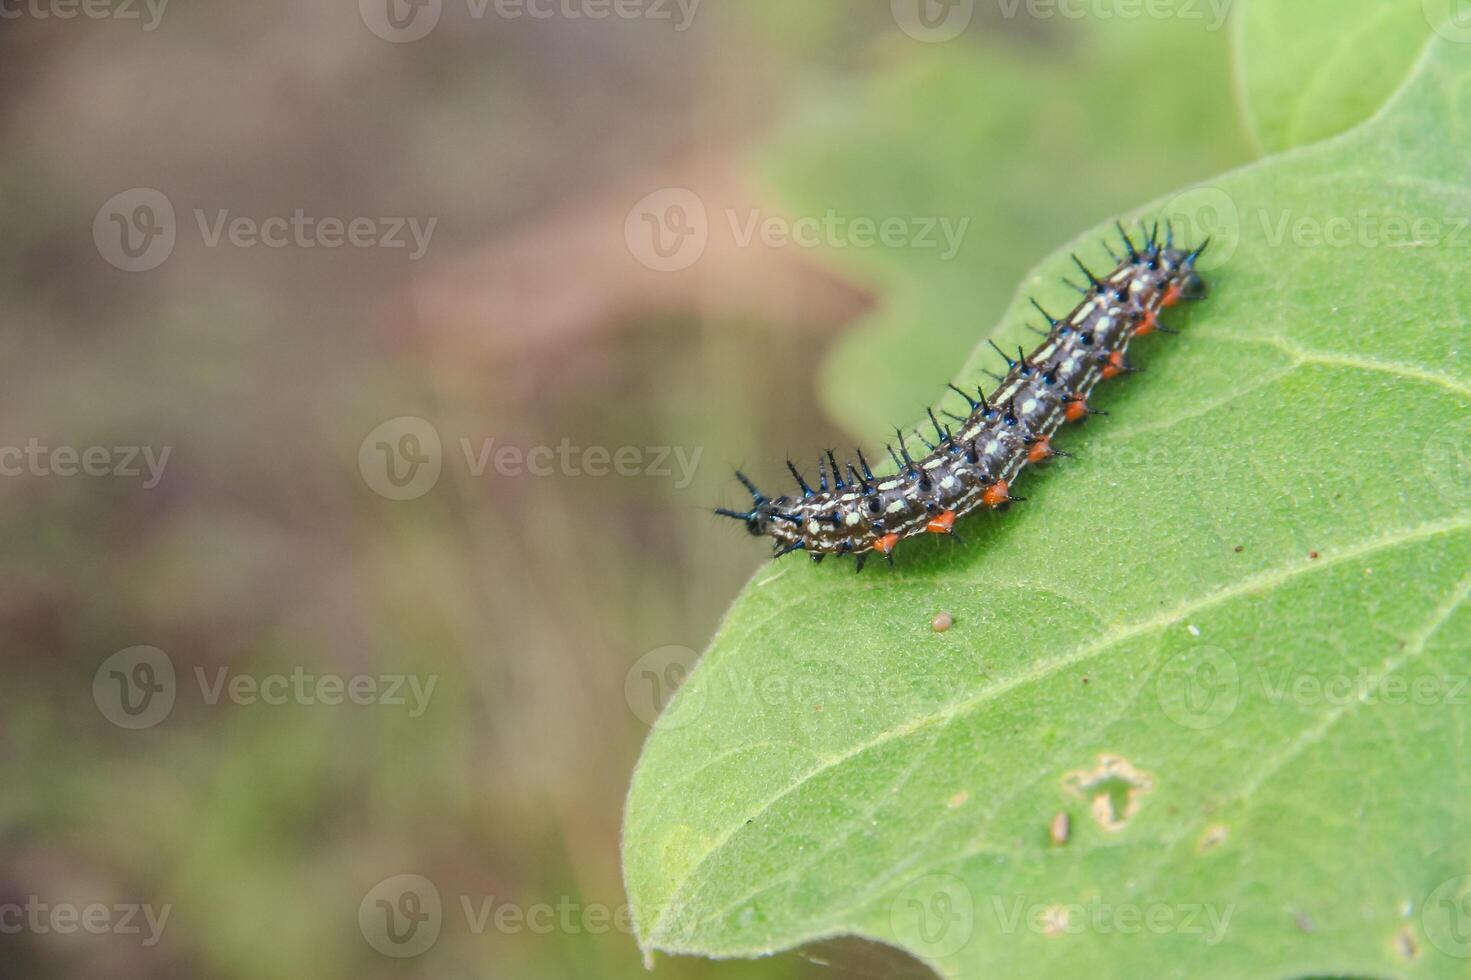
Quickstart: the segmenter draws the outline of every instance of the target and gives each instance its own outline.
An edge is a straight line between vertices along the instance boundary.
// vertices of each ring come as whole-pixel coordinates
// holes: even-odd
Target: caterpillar
[[[1097,383],[1137,369],[1124,357],[1132,339],[1155,332],[1174,333],[1158,323],[1161,311],[1181,301],[1204,299],[1208,288],[1194,267],[1210,240],[1191,250],[1176,247],[1169,226],[1161,243],[1157,222],[1138,247],[1121,224],[1115,225],[1127,251],[1121,257],[1105,244],[1117,267],[1101,279],[1073,255],[1088,284],[1074,286],[1084,297],[1066,317],[1054,318],[1034,299],[1030,301],[1048,324],[1043,341],[1029,354],[1019,347],[1015,360],[992,343],[1008,367],[989,396],[978,386],[974,395],[952,384],[947,386],[967,401],[968,416],[944,412],[956,425],[946,426],[928,409],[936,441],[914,432],[929,452],[917,461],[910,454],[904,433],[897,428],[898,448],[886,447],[897,469],[893,476],[876,477],[861,449],[857,451],[858,465],[846,462],[846,481],[832,450],[817,459],[818,487],[814,490],[791,460],[786,461],[800,494],[768,497],[740,470],[735,475],[753,497],[747,511],[717,508],[714,513],[744,522],[750,535],[772,537],[774,558],[804,550],[818,563],[828,555],[854,555],[858,572],[875,551],[893,564],[893,552],[901,540],[928,532],[956,537],[956,521],[981,508],[1000,509],[1026,498],[1011,495],[1012,484],[1025,465],[1068,454],[1052,445],[1053,434],[1065,422],[1078,422],[1096,413],[1086,402]]]

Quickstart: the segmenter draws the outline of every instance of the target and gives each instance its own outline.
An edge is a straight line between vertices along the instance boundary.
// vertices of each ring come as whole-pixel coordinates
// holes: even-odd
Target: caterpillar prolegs
[[[1065,317],[1056,318],[1032,301],[1048,325],[1043,342],[1028,354],[1019,347],[1015,360],[997,348],[1008,369],[989,396],[978,387],[974,395],[951,385],[971,408],[966,417],[946,412],[954,427],[942,424],[931,409],[934,443],[915,433],[929,451],[920,460],[911,457],[903,431],[897,430],[898,450],[887,446],[898,472],[878,478],[860,449],[857,466],[848,461],[845,473],[831,451],[818,460],[818,488],[812,488],[790,459],[787,463],[801,494],[767,497],[742,472],[736,474],[754,500],[747,512],[718,508],[715,513],[745,522],[749,534],[773,538],[775,557],[802,550],[818,562],[828,555],[855,555],[859,572],[874,551],[889,559],[900,540],[926,533],[954,535],[957,520],[980,508],[1001,508],[1022,498],[1011,496],[1011,486],[1024,466],[1066,453],[1052,446],[1052,436],[1064,422],[1079,421],[1093,413],[1086,400],[1097,383],[1134,370],[1124,355],[1133,338],[1166,329],[1157,322],[1160,312],[1180,301],[1205,298],[1206,286],[1194,267],[1210,240],[1191,250],[1176,247],[1170,232],[1161,244],[1157,225],[1149,231],[1141,249],[1121,226],[1117,227],[1126,249],[1112,272],[1100,279],[1074,256],[1087,281],[1081,302]]]

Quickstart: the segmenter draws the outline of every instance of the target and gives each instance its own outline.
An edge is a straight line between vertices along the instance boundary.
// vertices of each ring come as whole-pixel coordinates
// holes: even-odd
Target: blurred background
[[[1249,159],[1233,107],[1223,4],[1191,3],[1165,18],[1101,0],[1060,5],[989,0],[321,0],[317,2],[0,1],[0,516],[4,676],[0,686],[0,975],[19,977],[638,977],[646,970],[628,926],[617,854],[623,795],[649,726],[766,550],[708,508],[740,503],[734,465],[776,487],[785,457],[870,440],[914,417],[991,325],[1031,265],[1086,225]],[[656,957],[659,977],[897,976],[906,968],[881,950],[843,947],[730,964]]]

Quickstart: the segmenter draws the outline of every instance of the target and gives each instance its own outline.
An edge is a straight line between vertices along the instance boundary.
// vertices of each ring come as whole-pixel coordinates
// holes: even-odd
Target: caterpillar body
[[[1048,324],[1044,341],[1029,354],[1019,348],[1015,360],[997,349],[1009,368],[988,396],[979,387],[974,395],[950,385],[969,404],[969,415],[946,413],[956,424],[946,426],[930,411],[936,441],[915,433],[929,451],[919,459],[911,457],[903,431],[896,430],[898,449],[887,447],[898,471],[892,476],[876,477],[860,449],[857,466],[848,461],[844,474],[831,450],[818,460],[818,488],[812,488],[790,459],[787,464],[798,485],[799,495],[766,496],[739,470],[735,475],[752,495],[752,506],[746,512],[717,507],[716,514],[744,521],[749,534],[773,538],[775,557],[801,550],[818,562],[828,555],[855,555],[858,571],[875,551],[890,560],[899,541],[924,533],[955,535],[955,522],[977,509],[1000,509],[1022,499],[1011,495],[1012,484],[1024,466],[1066,453],[1052,446],[1053,435],[1063,423],[1080,421],[1093,413],[1086,401],[1097,383],[1134,370],[1124,355],[1132,339],[1154,332],[1169,332],[1157,321],[1162,310],[1183,301],[1205,298],[1206,285],[1194,267],[1210,240],[1191,250],[1175,247],[1171,234],[1161,243],[1157,225],[1147,233],[1142,249],[1118,226],[1126,251],[1109,274],[1099,279],[1074,256],[1087,281],[1081,302],[1065,317],[1055,318],[1032,300]]]

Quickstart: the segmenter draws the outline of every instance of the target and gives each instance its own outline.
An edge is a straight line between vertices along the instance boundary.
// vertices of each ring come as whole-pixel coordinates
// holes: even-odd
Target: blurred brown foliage
[[[168,447],[172,455],[156,488],[126,477],[21,476],[0,481],[6,681],[0,700],[0,902],[169,906],[171,915],[156,946],[131,935],[29,929],[0,936],[0,976],[636,976],[644,972],[633,937],[619,932],[470,930],[458,898],[618,908],[623,902],[617,855],[622,795],[647,728],[625,700],[625,673],[645,651],[672,644],[698,650],[761,553],[705,510],[727,497],[731,446],[815,446],[839,437],[809,399],[814,364],[827,337],[870,302],[863,288],[791,253],[747,248],[668,276],[640,266],[622,241],[627,208],[652,188],[689,185],[717,207],[755,200],[740,155],[775,119],[804,59],[858,60],[880,11],[803,50],[731,6],[703,11],[684,33],[651,21],[473,18],[450,3],[431,38],[398,45],[368,31],[357,4],[211,3],[166,7],[154,29],[120,18],[21,16],[0,24],[0,162],[3,445]],[[394,249],[211,245],[207,228],[223,213],[256,221],[300,211],[312,216],[436,218],[430,249],[417,261]],[[209,702],[206,691],[223,675],[435,676],[434,699],[420,717],[392,706]],[[461,447],[502,446],[680,447],[701,452],[693,478],[475,473]],[[379,880],[408,871],[432,879],[446,902],[444,930],[432,953],[411,961],[381,957],[360,934],[358,905]],[[444,443],[444,471],[433,491],[413,501],[383,500],[359,473],[359,444],[378,423],[401,415],[431,419]],[[90,230],[102,202],[129,188],[158,188],[176,209],[177,244],[159,268],[130,274],[103,261]],[[164,722],[136,732],[113,725],[93,701],[94,674],[111,653],[142,644],[165,651],[177,675],[178,701]],[[836,976],[844,972],[794,955],[749,965],[660,960],[670,976]]]

